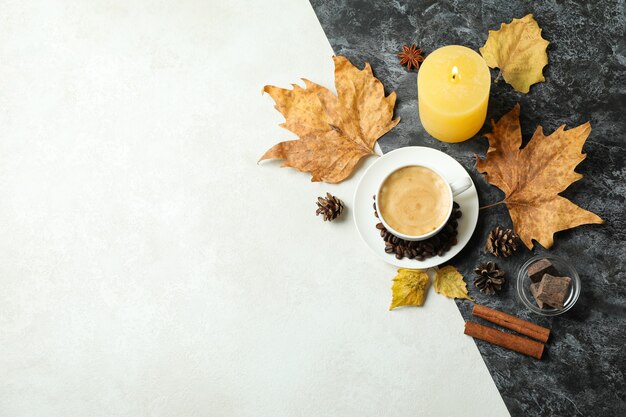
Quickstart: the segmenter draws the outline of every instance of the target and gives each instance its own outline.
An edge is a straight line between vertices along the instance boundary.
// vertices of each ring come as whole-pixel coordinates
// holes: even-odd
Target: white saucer
[[[473,183],[469,189],[454,198],[459,205],[463,215],[458,222],[458,243],[442,256],[437,256],[420,261],[406,258],[398,260],[394,254],[387,254],[384,250],[385,246],[379,230],[375,226],[378,222],[373,210],[373,197],[376,193],[379,185],[391,172],[403,166],[417,164],[432,167],[450,182],[468,175],[467,171],[454,159],[443,152],[427,147],[414,146],[397,149],[382,156],[367,169],[356,188],[353,204],[354,218],[357,229],[364,242],[379,256],[385,261],[395,266],[413,269],[425,269],[437,266],[446,262],[460,252],[469,241],[476,227],[479,210],[479,204],[477,191]]]

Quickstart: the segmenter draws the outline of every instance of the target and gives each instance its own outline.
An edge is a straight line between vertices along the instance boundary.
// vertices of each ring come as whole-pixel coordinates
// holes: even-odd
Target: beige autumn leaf
[[[546,49],[549,42],[541,37],[541,30],[531,13],[520,19],[513,19],[510,24],[503,23],[498,31],[490,31],[487,41],[480,51],[488,66],[492,68],[499,68],[504,79],[516,90],[527,94],[531,85],[545,80],[542,73],[544,66],[548,64],[548,59]]]
[[[392,302],[388,310],[392,310],[400,306],[421,306],[424,302],[426,292],[430,283],[430,279],[426,271],[420,270],[415,270],[400,268],[397,275],[393,280],[392,291]]]
[[[434,287],[435,291],[449,298],[460,298],[472,300],[469,296],[467,287],[462,274],[453,266],[446,266],[436,271],[434,281]]]
[[[477,157],[477,170],[485,175],[487,181],[504,192],[505,198],[502,202],[506,204],[513,223],[515,232],[529,249],[533,248],[533,238],[548,250],[554,242],[553,234],[559,231],[590,223],[600,224],[604,221],[595,214],[581,208],[559,194],[569,187],[572,183],[583,177],[573,169],[587,156],[581,153],[584,144],[591,131],[591,126],[589,122],[566,131],[564,124],[549,136],[544,135],[542,127],[538,126],[528,144],[521,150],[522,140],[521,129],[519,119],[520,107],[519,103],[496,123],[492,122],[492,132],[485,135],[489,141],[490,150],[484,160]]]
[[[373,147],[377,140],[399,123],[399,118],[392,120],[396,96],[395,92],[385,97],[383,84],[374,77],[370,65],[366,64],[364,70],[359,70],[343,56],[334,56],[336,95],[319,85],[303,78],[305,89],[294,84],[292,90],[266,85],[262,91],[269,93],[276,103],[275,108],[285,116],[285,123],[280,125],[298,135],[299,139],[278,143],[266,152],[259,161],[270,159],[284,159],[282,166],[292,167],[312,174],[312,181],[324,181],[330,183],[337,183],[345,179],[351,174],[359,160],[365,156],[374,154]]]

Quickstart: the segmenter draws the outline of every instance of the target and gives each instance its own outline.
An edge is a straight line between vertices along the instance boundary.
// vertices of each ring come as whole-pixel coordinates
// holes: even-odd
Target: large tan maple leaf
[[[300,139],[280,142],[267,151],[259,160],[274,159],[284,159],[282,166],[292,167],[312,174],[312,181],[324,181],[330,183],[337,183],[345,179],[351,174],[359,160],[365,156],[374,154],[373,149],[375,142],[382,136],[399,123],[399,118],[392,120],[396,96],[395,92],[386,97],[382,83],[374,77],[370,65],[366,64],[364,70],[359,70],[343,56],[334,57],[336,95],[324,87],[303,78],[305,89],[294,84],[292,90],[271,86],[265,86],[263,91],[269,93],[276,103],[275,108],[285,116],[285,123],[280,125],[298,135]]]
[[[600,224],[604,221],[595,214],[581,208],[559,194],[583,176],[573,170],[587,156],[581,152],[585,141],[590,134],[591,126],[589,122],[572,129],[565,130],[565,126],[561,126],[551,135],[545,136],[542,127],[538,126],[529,143],[521,150],[522,138],[519,120],[520,107],[519,103],[496,123],[492,121],[493,131],[485,135],[489,141],[490,148],[484,161],[477,156],[477,170],[484,174],[488,182],[502,190],[505,195],[504,202],[508,209],[516,232],[527,247],[532,250],[533,239],[546,248],[550,248],[554,243],[553,234],[559,231],[590,223]]]

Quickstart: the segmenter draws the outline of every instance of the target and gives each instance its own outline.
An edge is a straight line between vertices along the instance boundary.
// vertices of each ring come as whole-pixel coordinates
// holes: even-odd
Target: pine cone
[[[497,227],[491,231],[488,236],[485,245],[485,251],[492,254],[497,257],[509,257],[513,252],[517,250],[518,236],[510,229],[504,229]]]
[[[486,262],[488,263],[483,263],[476,267],[474,271],[477,276],[474,283],[477,288],[482,292],[489,295],[493,295],[496,291],[500,291],[503,284],[504,284],[505,280],[504,276],[505,272],[499,268],[494,262]]]
[[[326,197],[318,197],[316,215],[322,214],[324,221],[331,221],[338,217],[343,211],[344,207],[342,201],[336,197],[331,195],[330,193],[326,193]]]

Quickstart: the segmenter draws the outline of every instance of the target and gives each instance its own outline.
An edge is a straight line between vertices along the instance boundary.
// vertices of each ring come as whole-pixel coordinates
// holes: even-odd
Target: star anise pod
[[[412,44],[410,47],[406,45],[402,47],[403,51],[397,54],[400,59],[400,65],[406,65],[408,70],[410,71],[412,67],[418,70],[420,63],[424,61],[424,57],[422,55],[422,49],[420,48],[418,49],[416,45]]]

